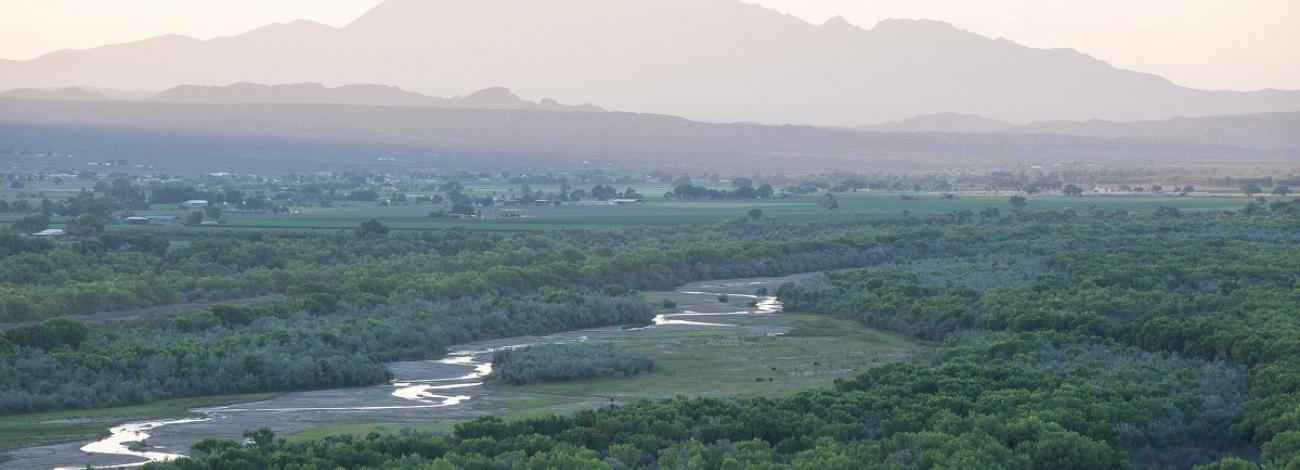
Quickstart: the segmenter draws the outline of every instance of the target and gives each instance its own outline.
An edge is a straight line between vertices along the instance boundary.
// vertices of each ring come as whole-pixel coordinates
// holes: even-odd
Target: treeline
[[[821,234],[802,227],[735,223],[689,230],[629,230],[620,232],[532,234],[511,237],[459,230],[368,237],[347,233],[308,237],[275,237],[257,234],[200,239],[187,246],[168,249],[166,240],[110,234],[70,244],[40,244],[14,241],[21,237],[7,236],[4,248],[13,252],[0,257],[0,322],[38,320],[63,315],[80,315],[202,300],[211,301],[276,294],[299,294],[323,289],[338,297],[416,295],[430,299],[461,299],[495,293],[531,292],[543,286],[600,288],[611,284],[630,289],[663,289],[698,279],[776,275],[793,272],[861,266],[878,257],[874,235],[859,227],[828,228]]]
[[[1241,413],[1230,404],[1240,401],[1242,370],[1219,363],[1177,359],[1112,344],[1097,344],[1062,335],[1023,334],[967,340],[930,365],[898,363],[871,370],[852,380],[838,382],[833,389],[804,391],[787,397],[734,399],[705,398],[647,401],[580,412],[573,417],[549,416],[506,422],[491,416],[457,425],[453,436],[407,434],[332,438],[289,444],[260,432],[261,440],[247,445],[210,439],[195,446],[195,458],[152,467],[181,469],[258,468],[684,468],[851,469],[874,468],[1038,468],[1071,469],[1182,468],[1237,450],[1222,447],[1226,425]]]
[[[487,378],[488,383],[519,385],[543,382],[565,382],[605,376],[629,376],[654,370],[654,362],[646,355],[630,351],[611,342],[536,345],[513,349],[504,349],[494,352],[492,360],[493,370]]]

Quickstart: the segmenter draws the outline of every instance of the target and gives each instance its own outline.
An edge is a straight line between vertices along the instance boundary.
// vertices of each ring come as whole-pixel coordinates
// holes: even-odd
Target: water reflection
[[[150,436],[146,431],[167,425],[191,423],[206,421],[211,418],[188,418],[190,419],[168,420],[130,423],[111,428],[109,437],[83,446],[80,450],[88,454],[98,454],[132,456],[147,459],[142,462],[98,467],[99,468],[126,468],[140,466],[150,462],[160,462],[186,457],[183,455],[156,451],[140,450],[133,450],[129,447],[134,443],[144,443]],[[87,467],[61,467],[54,470],[73,470]]]

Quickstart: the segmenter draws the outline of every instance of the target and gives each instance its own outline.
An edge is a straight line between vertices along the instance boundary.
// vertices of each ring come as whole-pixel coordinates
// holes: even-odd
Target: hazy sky
[[[924,18],[944,20],[989,37],[1004,37],[1032,47],[1070,47],[1098,57],[1120,67],[1163,75],[1178,83],[1199,88],[1248,90],[1264,88],[1300,89],[1300,0],[755,0],[759,3],[817,22],[839,14],[866,28],[883,18]],[[204,38],[235,34],[269,23],[304,18],[338,26],[345,24],[381,0],[0,0],[0,58],[25,59],[58,49],[90,47],[172,33]]]

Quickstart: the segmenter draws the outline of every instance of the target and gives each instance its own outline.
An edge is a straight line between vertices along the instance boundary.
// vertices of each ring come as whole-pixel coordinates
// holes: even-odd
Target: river
[[[629,333],[624,327],[608,327],[556,333],[552,335],[497,339],[458,345],[443,359],[387,363],[395,379],[386,385],[289,393],[264,401],[192,410],[194,415],[186,418],[126,423],[112,428],[109,435],[101,440],[26,448],[11,451],[14,460],[0,464],[0,468],[20,470],[80,469],[90,465],[100,468],[125,468],[182,457],[193,444],[206,437],[241,440],[244,431],[268,427],[281,436],[324,426],[360,423],[389,423],[393,425],[463,421],[490,413],[490,403],[520,398],[507,392],[501,392],[482,386],[482,379],[492,371],[491,358],[493,351],[536,344],[590,341]],[[656,316],[654,323],[637,331],[732,327],[725,319],[732,315],[760,315],[780,313],[781,305],[775,297],[754,295],[761,286],[773,292],[781,283],[803,280],[820,273],[806,273],[783,277],[704,281],[683,285],[671,292],[651,293],[689,300],[675,313]],[[758,334],[782,334],[785,329],[777,327],[749,326]],[[141,441],[149,443],[147,447],[132,447]],[[718,298],[724,293],[729,300],[724,303]]]

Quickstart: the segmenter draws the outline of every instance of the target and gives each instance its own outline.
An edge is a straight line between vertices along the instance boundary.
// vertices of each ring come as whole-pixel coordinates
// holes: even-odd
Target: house
[[[613,199],[608,202],[612,205],[625,206],[636,206],[643,205],[644,201],[641,199]]]
[[[52,238],[57,237],[62,237],[65,235],[65,231],[62,229],[47,229],[35,233],[31,236],[40,237],[48,237]]]
[[[194,209],[195,208],[201,208],[206,207],[210,202],[206,200],[189,200],[182,203],[182,205],[188,208]]]
[[[524,210],[518,209],[501,209],[498,213],[501,218],[526,218],[527,214]]]

